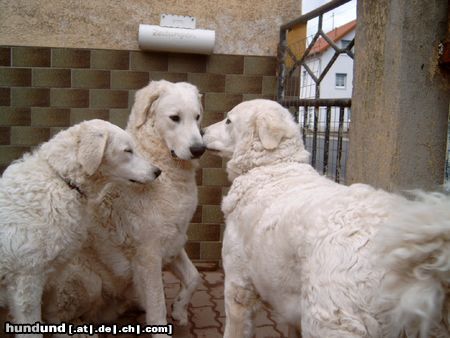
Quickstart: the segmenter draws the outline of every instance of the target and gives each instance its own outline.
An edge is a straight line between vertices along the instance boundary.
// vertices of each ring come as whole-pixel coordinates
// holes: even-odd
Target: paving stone
[[[196,337],[209,338],[222,337],[226,320],[224,308],[223,292],[217,294],[217,298],[211,298],[213,293],[223,289],[223,271],[218,270],[214,271],[204,271],[200,273],[202,280],[201,285],[194,294],[191,306],[188,309],[188,324],[185,326],[177,326],[171,317],[171,308],[173,300],[166,296],[167,315],[168,323],[172,323],[174,332],[172,337],[177,338],[198,338]],[[256,314],[255,323],[255,338],[283,338],[287,337],[288,331],[287,325],[274,324],[273,317],[267,308],[263,308]],[[136,312],[128,312],[122,316],[116,323],[122,325],[138,323],[145,326],[145,313],[141,311]],[[178,279],[169,271],[164,271],[163,276],[166,293],[168,289],[175,290],[179,285]],[[125,338],[151,338],[150,334],[144,334],[137,336],[133,334],[121,335],[114,336],[110,334],[101,334],[98,338],[116,338],[120,337]]]
[[[280,334],[275,330],[273,326],[263,326],[259,327],[256,327],[254,331],[255,335],[255,337],[260,338],[280,338]]]
[[[218,328],[208,328],[206,329],[194,329],[194,331],[196,335],[195,336],[199,338],[219,338],[223,337],[222,333],[220,332]]]
[[[224,286],[222,281],[220,281],[210,286],[210,292],[211,296],[215,299],[223,299],[224,295]]]
[[[224,317],[226,316],[224,302],[223,295],[223,291],[221,295],[222,297],[223,298],[217,299],[213,297],[213,303],[215,304],[214,309],[218,312],[220,317]]]
[[[196,291],[193,295],[193,296],[191,300],[191,306],[194,307],[204,307],[206,306],[213,307],[214,305],[211,300],[211,296],[206,291],[200,290],[202,291]]]
[[[272,320],[268,317],[268,314],[266,310],[264,309],[260,309],[255,315],[254,323],[255,327],[265,326],[269,325],[273,325],[273,324]]]
[[[221,326],[220,330],[222,333],[223,335],[224,331],[224,330],[226,322],[226,317],[224,316],[222,316],[216,319],[220,322]]]
[[[178,284],[169,284],[165,285],[164,291],[165,293],[166,299],[172,300],[178,295],[180,288],[179,282]]]
[[[288,337],[289,332],[288,325],[284,324],[276,324],[276,326],[275,326],[278,331],[282,333],[284,337]]]
[[[211,284],[222,283],[223,285],[223,280],[224,276],[223,272],[210,272],[206,274],[205,279],[207,282],[207,283]]]
[[[199,285],[198,284],[197,290],[200,291],[204,291],[208,290],[208,289],[203,278],[203,276],[201,273],[202,278]]]
[[[191,323],[187,323],[189,324],[185,326],[176,326],[174,327],[173,338],[193,338],[197,336],[192,335],[191,331],[192,327],[192,325]]]
[[[164,271],[163,274],[164,283],[171,284],[179,284],[179,279],[170,271]]]
[[[216,314],[211,305],[207,307],[191,308],[193,315],[191,320],[194,324],[197,329],[201,328],[220,327],[220,323],[215,319],[215,314]]]

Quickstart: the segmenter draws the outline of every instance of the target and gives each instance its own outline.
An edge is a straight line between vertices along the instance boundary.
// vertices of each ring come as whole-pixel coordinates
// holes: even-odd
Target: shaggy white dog
[[[102,120],[91,120],[79,124],[59,133],[31,153],[16,161],[6,169],[0,181],[0,294],[9,307],[15,323],[34,323],[41,320],[41,298],[48,275],[59,268],[79,249],[86,238],[89,221],[85,218],[88,202],[97,197],[106,183],[114,181],[131,181],[137,183],[145,183],[153,180],[160,174],[160,170],[134,152],[135,147],[131,136],[120,128]]]
[[[274,101],[254,100],[240,104],[230,111],[225,119],[205,129],[204,141],[208,149],[230,159],[226,167],[232,185],[222,204],[226,222],[222,254],[225,277],[226,338],[252,337],[252,315],[260,300],[268,303],[285,322],[301,331],[302,337],[381,337],[394,336],[404,329],[412,338],[419,334],[424,338],[431,332],[440,337],[448,336],[447,312],[448,308],[448,284],[450,280],[450,200],[442,195],[427,195],[419,201],[410,201],[403,197],[360,184],[348,186],[340,185],[320,175],[308,164],[309,156],[302,143],[298,127],[287,110]]]
[[[46,316],[50,320],[72,320],[80,316],[83,321],[112,321],[135,301],[146,311],[146,323],[156,325],[167,324],[162,274],[163,265],[167,265],[182,282],[181,290],[173,306],[172,316],[182,325],[187,323],[187,305],[199,282],[199,274],[184,250],[187,228],[197,206],[197,190],[195,176],[196,160],[205,150],[200,131],[202,109],[199,92],[195,86],[187,83],[174,83],[163,81],[154,81],[136,93],[135,102],[130,115],[127,128],[135,140],[138,150],[148,159],[162,170],[162,176],[150,186],[138,187],[117,185],[107,196],[95,216],[96,221],[102,225],[93,229],[88,246],[57,279],[52,280],[53,290],[47,297]]]

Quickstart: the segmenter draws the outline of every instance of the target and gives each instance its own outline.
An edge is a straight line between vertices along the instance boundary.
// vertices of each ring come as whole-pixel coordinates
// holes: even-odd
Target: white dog
[[[147,324],[162,325],[167,324],[162,269],[166,264],[182,282],[181,290],[173,306],[172,316],[182,325],[187,323],[187,305],[200,280],[199,274],[184,250],[187,228],[197,206],[197,190],[195,178],[196,160],[205,150],[200,130],[202,111],[200,96],[196,87],[187,83],[172,83],[163,80],[154,81],[136,93],[135,102],[130,115],[127,128],[134,138],[138,149],[143,155],[162,170],[162,176],[150,186],[138,187],[117,185],[103,202],[96,214],[96,221],[103,225],[94,228],[86,250],[73,260],[64,273],[52,281],[54,292],[47,297],[46,317],[52,320],[69,320],[81,316],[83,320],[106,321],[113,320],[135,300],[146,312]],[[68,301],[61,302],[62,297]]]
[[[430,331],[440,337],[448,336],[447,314],[441,323],[444,303],[448,309],[448,287],[450,279],[450,199],[441,195],[427,195],[420,201],[414,201],[361,184],[348,186],[340,185],[318,174],[309,164],[309,155],[302,143],[298,127],[287,110],[274,101],[254,100],[240,104],[230,111],[225,119],[205,129],[204,140],[207,148],[222,156],[230,158],[227,169],[232,185],[222,204],[226,222],[222,254],[225,277],[226,338],[252,337],[252,314],[260,300],[270,304],[285,322],[301,331],[302,337],[381,337],[394,336],[404,329],[412,337],[426,337]]]
[[[130,135],[120,128],[102,120],[91,120],[79,124],[59,133],[31,153],[16,161],[7,168],[0,180],[0,294],[9,307],[15,323],[34,323],[41,320],[41,298],[48,275],[67,261],[81,246],[87,235],[88,221],[85,213],[89,200],[97,197],[106,183],[113,181],[131,181],[137,183],[145,183],[153,180],[160,174],[160,170],[136,154],[134,143]]]

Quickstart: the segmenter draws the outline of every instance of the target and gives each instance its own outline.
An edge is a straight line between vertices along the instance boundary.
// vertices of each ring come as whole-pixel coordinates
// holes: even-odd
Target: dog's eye
[[[175,122],[179,122],[180,121],[180,117],[177,115],[173,115],[169,116],[170,119]]]
[[[226,124],[230,124],[231,122],[230,118],[229,120],[228,118],[226,121]]]
[[[133,150],[128,148],[123,151],[129,153],[133,154]]]
[[[200,114],[199,113],[196,117],[197,122],[200,118]]]

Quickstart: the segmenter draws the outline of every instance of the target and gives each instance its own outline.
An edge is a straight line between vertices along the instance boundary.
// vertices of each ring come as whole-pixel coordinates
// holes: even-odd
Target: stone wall
[[[448,1],[437,1],[379,0],[381,1],[359,1],[357,6],[358,24],[356,32],[354,80],[352,108],[352,121],[350,132],[349,158],[347,168],[347,183],[363,182],[389,190],[420,188],[427,189],[435,189],[443,183],[444,175],[450,88],[448,74],[438,65],[440,41],[445,41],[448,28]]]
[[[246,0],[211,1],[207,0],[196,1],[182,0],[137,0],[129,1],[107,0],[84,1],[72,0],[43,0],[39,1],[19,0],[0,0],[0,45],[10,45],[81,48],[94,48],[128,50],[137,50],[138,27],[140,23],[158,25],[162,13],[194,16],[197,20],[197,28],[216,30],[216,44],[214,53],[248,55],[275,55],[280,25],[298,17],[301,11],[301,0],[262,0],[257,2]]]
[[[86,119],[99,118],[108,120],[122,127],[126,124],[136,89],[143,87],[151,80],[187,81],[197,86],[203,94],[205,113],[203,122],[205,126],[223,119],[225,112],[244,100],[261,97],[272,98],[275,92],[276,80],[275,76],[276,60],[272,57],[214,55],[208,56],[114,50],[17,47],[0,47],[0,173],[12,161],[34,146],[47,140],[58,131]],[[221,197],[228,183],[221,159],[207,153],[201,159],[197,179],[199,190],[199,206],[189,229],[188,253],[194,260],[217,262],[220,258],[223,216],[220,207]]]

